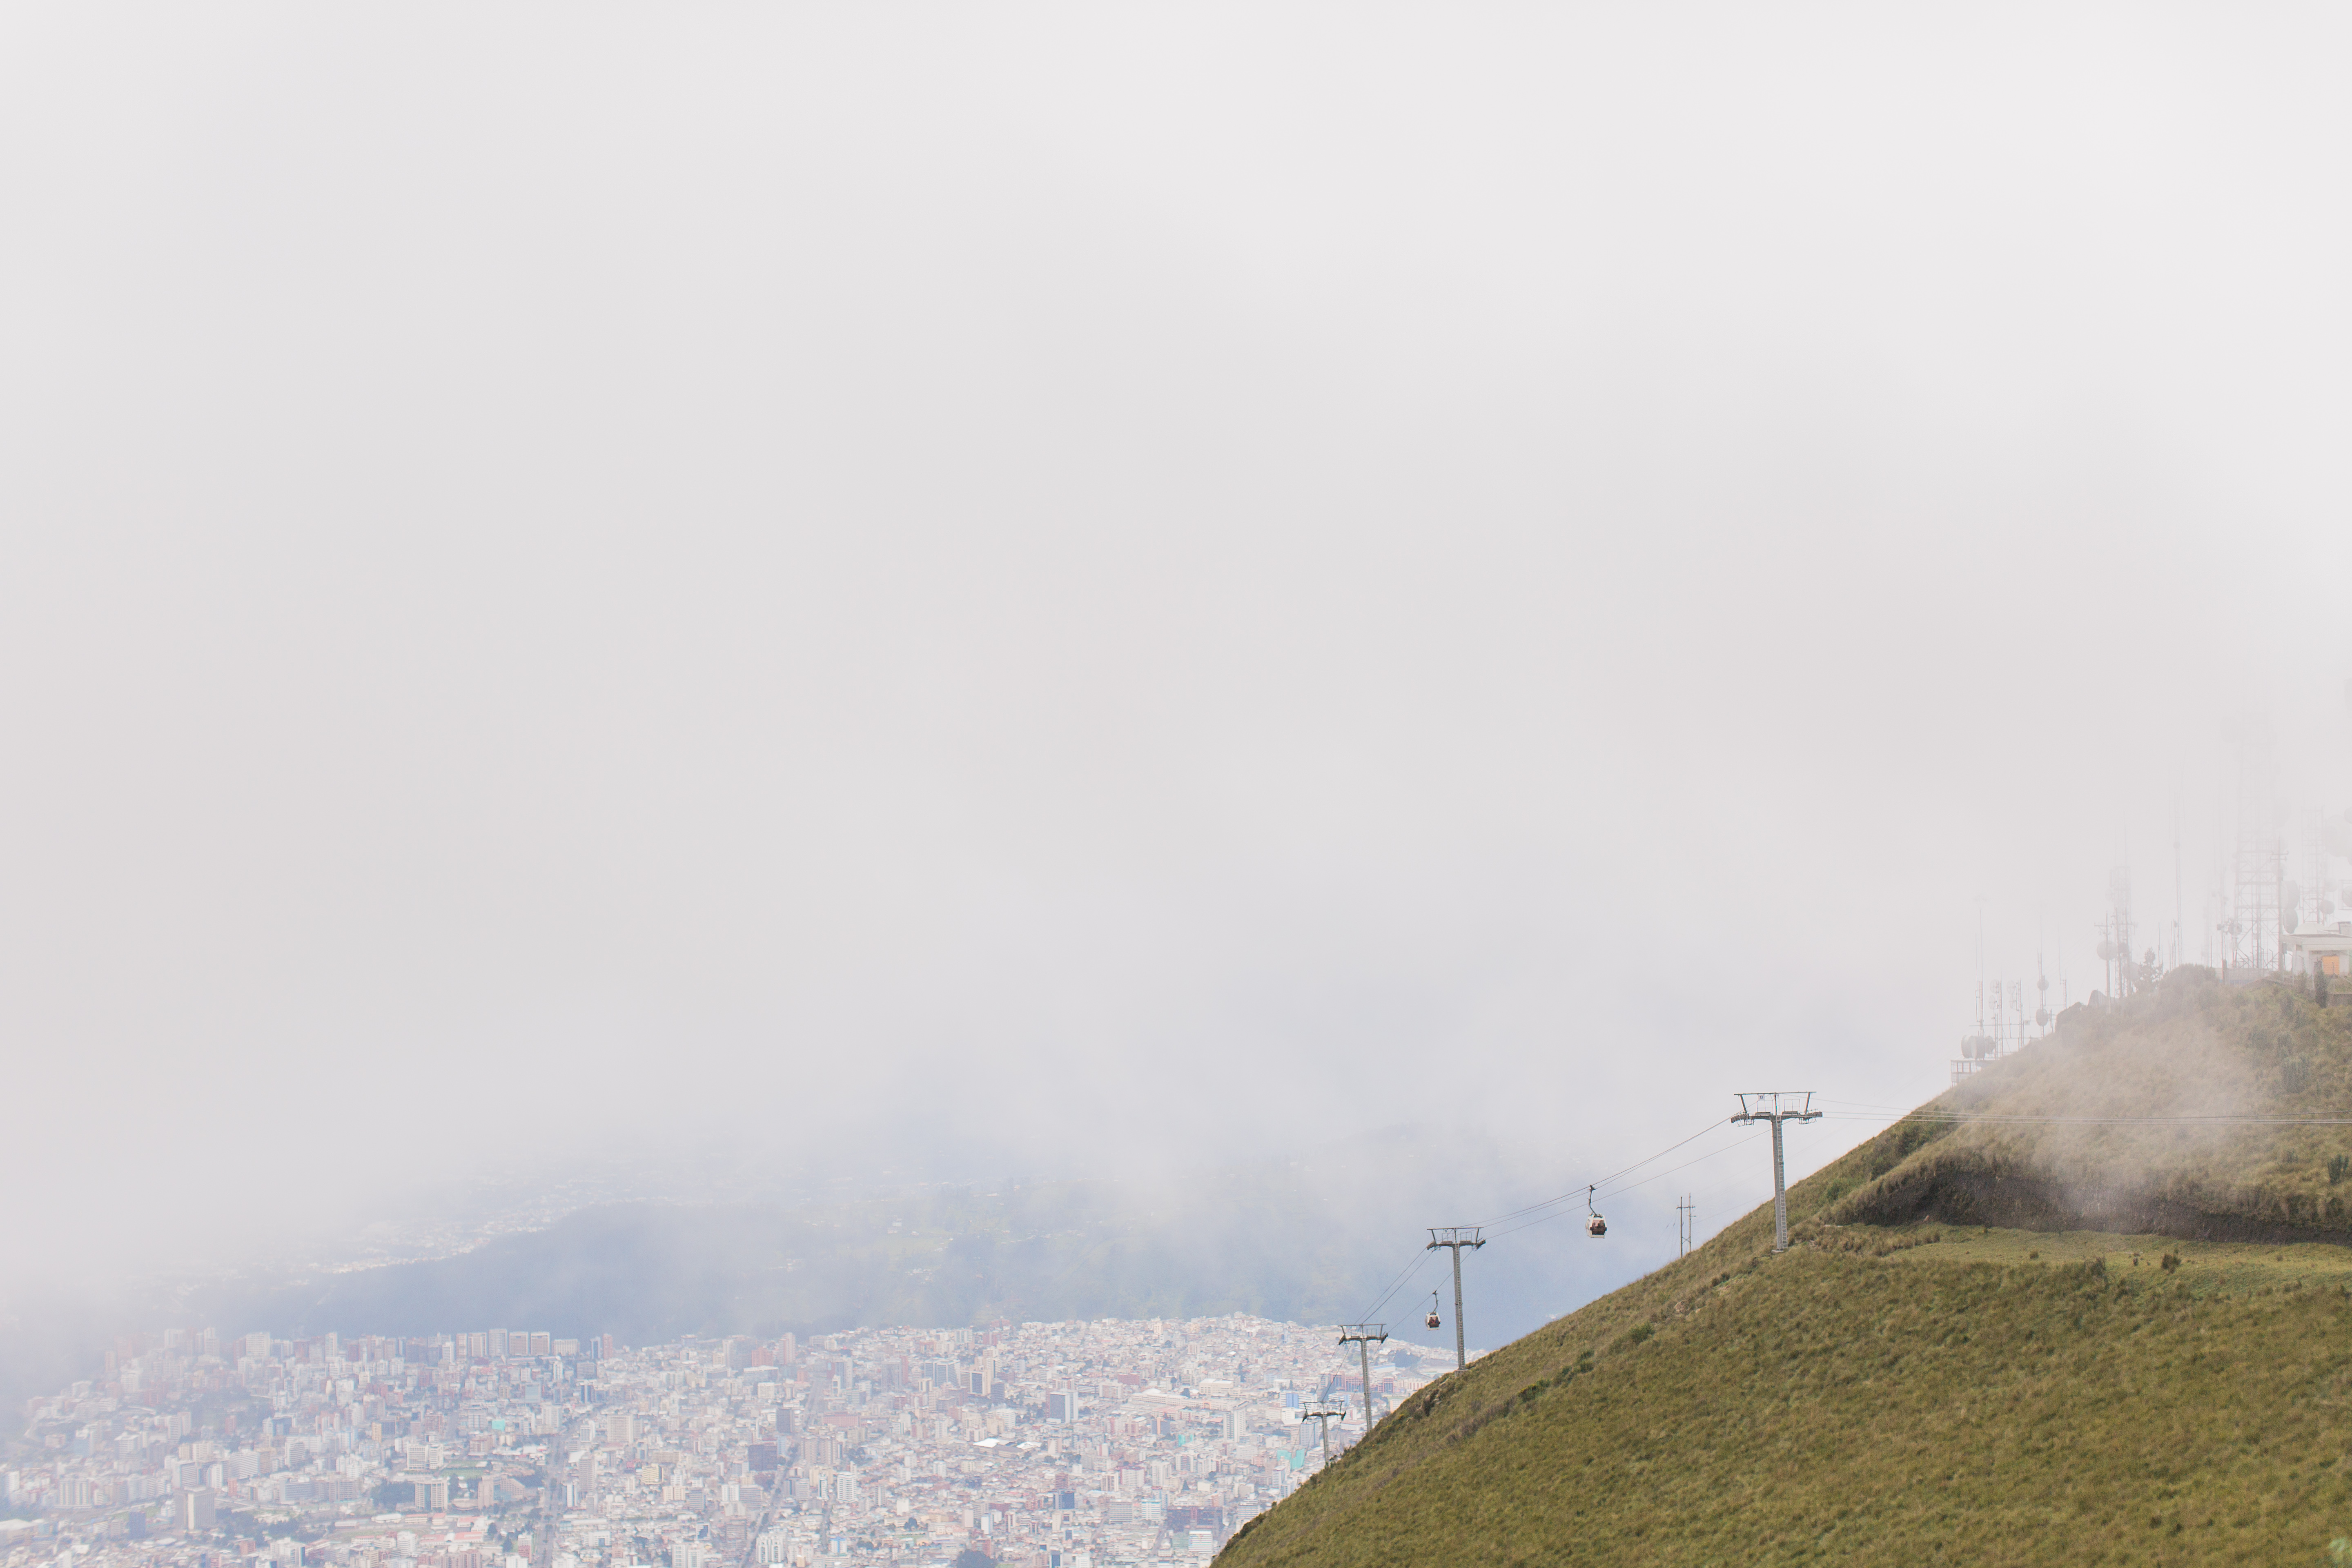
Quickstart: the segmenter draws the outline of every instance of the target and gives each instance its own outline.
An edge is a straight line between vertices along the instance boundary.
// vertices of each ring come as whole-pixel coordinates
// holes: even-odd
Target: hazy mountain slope
[[[2083,1211],[2174,1221],[2189,1235],[2336,1235],[2326,1161],[2352,1145],[2352,1129],[2166,1129],[1909,1124],[1889,1131],[1791,1190],[1797,1247],[1771,1257],[1769,1207],[1760,1208],[1691,1256],[1511,1344],[1412,1401],[1343,1459],[1236,1538],[1220,1562],[1230,1565],[1854,1561],[2048,1563],[2315,1562],[2352,1524],[2352,1252],[2324,1238],[2253,1246],[1959,1227],[1952,1219],[1994,1215],[2054,1226]],[[2204,1093],[2235,1111],[2319,1108],[2352,1063],[2352,1027],[2275,986],[2226,991],[2192,976],[2105,1016],[2071,1016],[2060,1037],[1938,1102],[1991,1112],[2085,1113],[2081,1107],[2189,1108]]]
[[[545,1326],[562,1335],[610,1332],[633,1344],[692,1334],[813,1332],[869,1323],[964,1325],[982,1320],[1213,1315],[1237,1310],[1304,1321],[1338,1321],[1377,1294],[1416,1224],[1441,1223],[1523,1202],[1530,1182],[1496,1144],[1399,1130],[1300,1158],[1221,1167],[1167,1183],[1056,1182],[985,1191],[939,1189],[809,1205],[635,1204],[588,1209],[536,1232],[500,1238],[459,1257],[303,1279],[260,1290],[243,1286],[199,1293],[186,1310],[201,1319],[295,1334],[325,1331],[421,1333],[489,1324]],[[1616,1265],[1607,1257],[1529,1247],[1482,1298],[1479,1328],[1500,1340],[1613,1280],[1584,1276]]]
[[[69,1281],[0,1302],[0,1410],[95,1373],[116,1334],[210,1324],[224,1331],[428,1333],[502,1325],[646,1343],[687,1333],[814,1331],[887,1321],[959,1327],[982,1319],[1217,1314],[1236,1310],[1312,1322],[1351,1317],[1381,1289],[1423,1225],[1458,1222],[1517,1206],[1563,1180],[1545,1148],[1528,1150],[1478,1130],[1413,1125],[1284,1152],[1278,1157],[1134,1181],[1001,1182],[966,1189],[934,1185],[806,1203],[610,1203],[455,1256],[341,1272],[228,1275],[198,1285],[160,1279],[110,1294]],[[1484,1254],[1471,1327],[1475,1340],[1497,1343],[1630,1277],[1635,1267],[1622,1251],[1559,1247],[1538,1234]],[[1649,1234],[1666,1231],[1663,1194],[1652,1198]],[[1645,1217],[1629,1202],[1626,1223]]]
[[[2185,1123],[2158,1126],[2065,1122],[1984,1123],[1941,1130],[1937,1148],[1895,1164],[1882,1155],[1830,1219],[1885,1224],[1927,1217],[2039,1226],[2072,1225],[2244,1239],[2352,1238],[2352,1158],[2331,1169],[2330,1160],[2352,1153],[2352,1127]],[[2328,1008],[2276,984],[2224,988],[2205,970],[2172,974],[2158,993],[2100,1012],[2071,1009],[2053,1041],[2000,1064],[1934,1102],[1934,1109],[1976,1114],[2056,1117],[2352,1116],[2352,994]]]

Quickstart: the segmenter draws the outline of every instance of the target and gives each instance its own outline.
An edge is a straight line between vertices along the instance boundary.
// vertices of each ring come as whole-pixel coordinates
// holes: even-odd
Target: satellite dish
[[[2327,899],[2322,898],[2317,908],[2318,919],[2323,923],[2326,922],[2335,911],[2336,906]]]
[[[2110,961],[2116,956],[2115,944],[2110,941],[2101,941],[2096,949],[2097,956],[2103,961]]]

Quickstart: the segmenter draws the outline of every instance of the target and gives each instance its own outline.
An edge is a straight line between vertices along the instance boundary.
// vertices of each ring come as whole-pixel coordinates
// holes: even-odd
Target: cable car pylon
[[[1344,1405],[1335,1407],[1323,1401],[1317,1401],[1301,1410],[1298,1418],[1301,1423],[1310,1420],[1318,1421],[1321,1433],[1324,1467],[1329,1464],[1328,1424],[1332,1419],[1343,1419],[1347,1412]]]
[[[1363,1397],[1365,1411],[1365,1434],[1369,1435],[1376,1418],[1369,1364],[1369,1344],[1376,1341],[1384,1342],[1388,1336],[1384,1323],[1356,1323],[1340,1325],[1339,1343],[1359,1342],[1361,1360]]]
[[[1788,1233],[1782,1123],[1789,1121],[1804,1121],[1821,1118],[1822,1112],[1810,1108],[1813,1091],[1766,1091],[1738,1094],[1742,1110],[1728,1120],[1734,1124],[1759,1121],[1770,1122],[1773,1152],[1775,1255],[1788,1249]]]
[[[1457,1371],[1466,1368],[1466,1344],[1464,1321],[1460,1251],[1465,1247],[1475,1249],[1486,1245],[1481,1226],[1457,1226],[1454,1227],[1430,1227],[1431,1240],[1424,1250],[1444,1247],[1452,1251],[1454,1305],[1454,1321],[1457,1354]]]

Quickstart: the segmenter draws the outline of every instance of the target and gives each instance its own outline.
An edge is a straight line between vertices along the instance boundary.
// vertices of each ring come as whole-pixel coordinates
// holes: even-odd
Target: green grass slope
[[[1218,1560],[1224,1568],[1577,1563],[2324,1563],[2352,1524],[2352,1256],[2340,1240],[2352,1128],[1934,1125],[1913,1121],[1874,1138],[1791,1190],[1793,1249],[1773,1257],[1768,1205],[1683,1259],[1501,1350],[1414,1397],[1328,1469],[1235,1537]],[[2316,1114],[2352,1104],[2352,1007],[2325,1010],[2276,986],[2227,989],[2190,975],[2121,1007],[2071,1016],[2056,1037],[1936,1102],[1997,1114]]]

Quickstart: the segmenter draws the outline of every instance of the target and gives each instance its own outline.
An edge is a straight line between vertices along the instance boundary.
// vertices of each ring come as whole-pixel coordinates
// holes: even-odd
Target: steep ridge
[[[1902,1562],[2068,1563],[2325,1562],[2352,1521],[2352,1128],[2252,1122],[1955,1121],[1937,1117],[2322,1117],[2352,1108],[2352,1008],[2323,1009],[2282,985],[2230,987],[2189,971],[2117,1007],[2072,1010],[2052,1039],[1991,1068],[1791,1188],[1792,1250],[1773,1257],[1767,1205],[1679,1261],[1525,1337],[1418,1394],[1323,1473],[1234,1538],[1219,1563],[1348,1568],[1433,1563]]]

